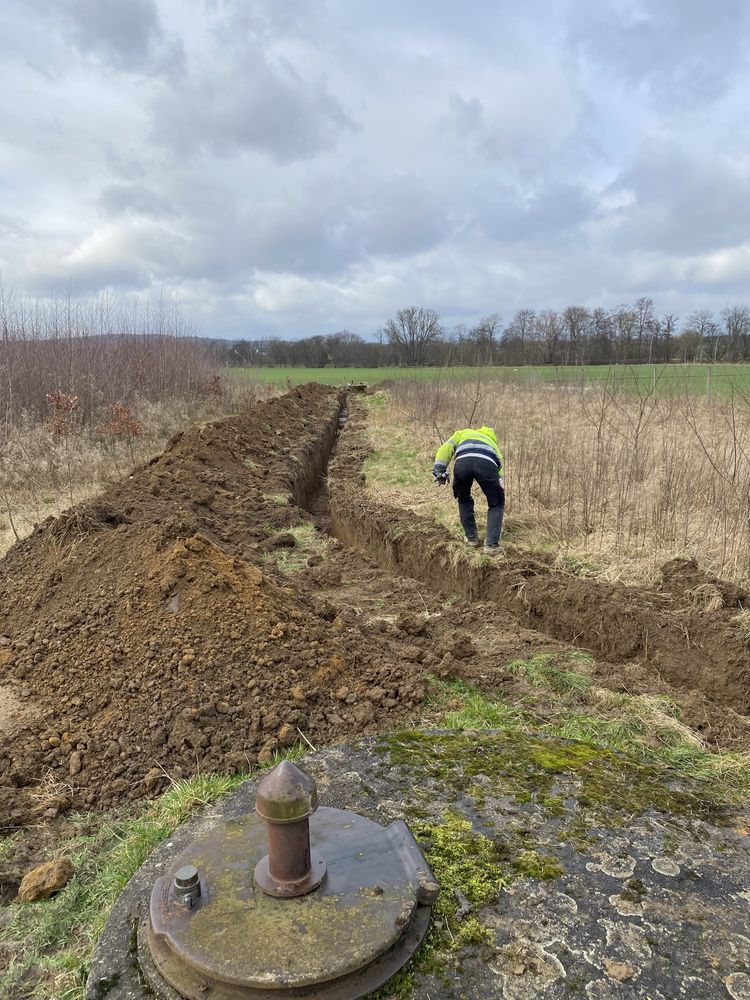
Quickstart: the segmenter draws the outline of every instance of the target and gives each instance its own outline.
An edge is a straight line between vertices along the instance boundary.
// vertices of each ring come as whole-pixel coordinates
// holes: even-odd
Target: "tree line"
[[[726,306],[718,315],[709,310],[694,311],[681,322],[674,313],[658,314],[653,299],[641,296],[632,305],[621,305],[611,309],[569,306],[561,310],[520,309],[505,325],[498,314],[487,315],[474,325],[444,326],[438,314],[431,308],[412,306],[400,310],[368,339],[346,330],[294,340],[267,338],[228,342],[217,354],[223,364],[246,366],[363,367],[443,365],[542,365],[651,364],[703,362],[718,363],[750,360],[750,308],[739,305]]]

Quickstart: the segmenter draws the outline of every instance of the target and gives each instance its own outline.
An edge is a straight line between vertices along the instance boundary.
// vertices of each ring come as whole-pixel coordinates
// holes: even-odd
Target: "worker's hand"
[[[448,472],[444,470],[440,471],[433,470],[433,475],[435,479],[437,485],[443,486],[449,484],[449,477]]]

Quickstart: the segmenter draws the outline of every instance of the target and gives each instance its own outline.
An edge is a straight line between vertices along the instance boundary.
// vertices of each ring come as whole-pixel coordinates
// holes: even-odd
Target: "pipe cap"
[[[318,805],[317,786],[313,778],[290,761],[282,761],[261,780],[257,790],[255,810],[262,819],[272,823],[283,824],[298,822],[308,817],[316,810]]]

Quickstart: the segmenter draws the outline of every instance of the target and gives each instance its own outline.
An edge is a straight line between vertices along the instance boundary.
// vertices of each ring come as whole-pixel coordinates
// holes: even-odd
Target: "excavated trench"
[[[368,452],[363,411],[358,409],[341,439],[329,471],[330,533],[346,545],[369,554],[387,571],[414,578],[439,593],[492,603],[500,616],[508,611],[517,622],[541,634],[588,650],[614,664],[642,661],[677,689],[693,689],[746,715],[750,710],[750,652],[745,638],[732,619],[742,607],[746,592],[701,573],[694,565],[678,560],[664,568],[664,585],[661,591],[600,582],[555,571],[544,560],[508,547],[505,562],[478,561],[445,537],[444,531],[432,521],[372,498],[362,487],[362,464]],[[695,592],[707,586],[721,597],[723,608],[705,612],[693,603]]]
[[[364,488],[362,465],[368,453],[364,408],[335,390],[308,385],[221,422],[179,434],[162,455],[96,499],[42,525],[0,561],[0,680],[24,706],[17,729],[0,735],[0,827],[13,828],[63,815],[71,808],[100,808],[157,794],[173,779],[203,771],[239,771],[304,737],[316,745],[413,722],[423,701],[426,675],[463,678],[480,685],[515,684],[502,667],[513,659],[567,644],[591,649],[624,679],[633,659],[644,663],[657,683],[660,674],[674,689],[702,691],[711,723],[700,730],[719,746],[724,706],[748,712],[748,654],[729,607],[708,614],[695,609],[672,576],[661,592],[602,585],[556,572],[541,561],[511,550],[504,564],[477,565],[432,522],[375,500]],[[290,531],[311,520],[338,541],[291,576],[275,568],[280,544],[297,545]],[[445,593],[456,599],[447,615]],[[617,675],[603,682],[617,688]]]

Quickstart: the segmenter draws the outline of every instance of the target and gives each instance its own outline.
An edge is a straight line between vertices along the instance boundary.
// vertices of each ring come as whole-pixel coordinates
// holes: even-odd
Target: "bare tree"
[[[635,315],[635,322],[637,341],[637,349],[636,360],[639,364],[643,359],[642,354],[643,339],[651,335],[655,318],[654,309],[654,303],[652,299],[648,297],[642,297],[636,300],[634,311]],[[649,363],[651,359],[649,356]]]
[[[620,357],[612,360],[618,360],[622,363],[628,363],[634,360],[631,354],[633,340],[638,326],[638,318],[635,310],[623,305],[618,307],[613,311],[612,318],[615,332],[619,345]]]
[[[744,355],[746,350],[748,337],[750,336],[750,310],[745,306],[735,305],[724,309],[721,314],[724,322],[724,327],[728,342],[728,360],[740,360]]]
[[[542,364],[558,364],[560,360],[559,352],[562,329],[560,315],[554,310],[545,310],[537,315],[534,332],[541,354],[540,360]]]
[[[526,309],[521,309],[515,315],[502,334],[502,342],[505,353],[505,362],[513,364],[522,364],[527,362],[527,344],[533,340],[533,331],[536,320],[536,314],[534,310]]]
[[[418,366],[424,364],[427,346],[440,339],[443,332],[438,314],[431,309],[413,306],[399,310],[394,318],[388,320],[384,326],[384,330],[387,340],[398,352],[403,363],[408,366]]]
[[[565,357],[565,363],[580,365],[586,363],[586,348],[591,326],[591,314],[587,308],[580,306],[569,306],[563,310],[562,319],[563,330],[569,344],[569,349]]]
[[[483,365],[491,365],[494,361],[497,342],[501,329],[501,319],[496,313],[481,319],[470,331],[468,336],[473,348],[474,364]]]
[[[662,356],[661,360],[665,363],[669,363],[672,359],[674,334],[677,327],[677,321],[678,317],[673,313],[669,313],[664,316],[658,324],[658,332],[661,336],[662,344]],[[651,358],[651,344],[649,350],[649,355]]]
[[[723,349],[722,344],[721,328],[710,310],[704,309],[693,312],[687,319],[678,338],[684,361],[701,361],[707,355],[714,364],[720,359],[720,353]]]

